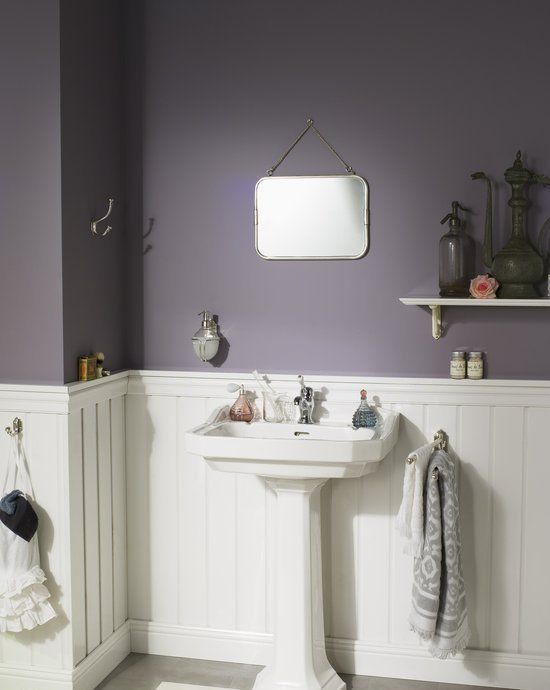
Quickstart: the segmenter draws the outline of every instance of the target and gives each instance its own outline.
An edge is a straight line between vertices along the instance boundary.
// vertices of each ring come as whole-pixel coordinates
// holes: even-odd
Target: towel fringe
[[[469,628],[467,627],[462,636],[457,639],[451,649],[442,649],[433,644],[429,645],[429,653],[435,658],[445,660],[456,655],[457,653],[461,653],[468,645],[471,633]],[[428,632],[418,627],[411,623],[409,623],[409,629],[416,634],[423,642],[433,642],[434,632]]]

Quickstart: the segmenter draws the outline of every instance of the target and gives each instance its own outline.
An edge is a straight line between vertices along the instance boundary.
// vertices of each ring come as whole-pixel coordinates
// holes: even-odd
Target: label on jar
[[[461,379],[465,378],[466,374],[466,363],[464,359],[452,359],[450,365],[450,374],[451,378],[456,379]]]
[[[473,360],[469,360],[467,366],[468,378],[473,379],[483,379],[483,361],[480,359],[475,359]]]

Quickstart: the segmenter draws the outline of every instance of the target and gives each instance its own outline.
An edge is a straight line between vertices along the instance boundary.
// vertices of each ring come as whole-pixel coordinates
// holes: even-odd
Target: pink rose
[[[470,289],[469,291],[471,296],[477,299],[492,299],[496,298],[496,292],[499,286],[499,284],[495,278],[491,277],[487,274],[479,275],[471,280],[470,285]]]

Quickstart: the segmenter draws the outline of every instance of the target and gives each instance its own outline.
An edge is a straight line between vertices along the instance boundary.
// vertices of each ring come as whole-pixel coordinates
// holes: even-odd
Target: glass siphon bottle
[[[468,297],[470,280],[473,276],[473,268],[474,248],[472,240],[464,231],[463,222],[458,215],[458,209],[466,211],[457,201],[452,201],[452,211],[441,220],[441,224],[449,223],[449,231],[441,237],[439,244],[439,295],[445,297]]]

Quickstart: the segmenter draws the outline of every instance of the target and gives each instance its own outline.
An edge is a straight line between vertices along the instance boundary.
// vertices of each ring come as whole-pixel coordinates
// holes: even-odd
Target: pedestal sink
[[[381,421],[376,431],[368,429],[355,430],[345,424],[272,424],[260,422],[250,424],[227,421],[225,408],[209,421],[186,434],[186,447],[189,452],[203,457],[212,468],[221,471],[254,474],[263,477],[277,494],[277,535],[275,573],[275,644],[273,662],[258,675],[253,690],[343,690],[345,684],[329,663],[325,649],[321,569],[320,487],[330,478],[358,477],[374,471],[396,443],[398,430],[398,414],[379,409]],[[176,688],[181,686],[170,684],[165,687]]]

